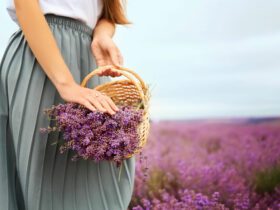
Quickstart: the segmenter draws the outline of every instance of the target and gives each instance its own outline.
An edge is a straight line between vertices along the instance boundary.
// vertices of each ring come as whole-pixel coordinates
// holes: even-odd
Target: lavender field
[[[143,155],[147,157],[142,159],[137,154],[137,168],[133,198],[128,209],[139,210],[165,210],[224,209],[234,209],[238,210],[253,209],[259,210],[280,209],[280,119],[247,120],[213,121],[172,121],[152,122],[150,136],[147,144],[143,151]]]

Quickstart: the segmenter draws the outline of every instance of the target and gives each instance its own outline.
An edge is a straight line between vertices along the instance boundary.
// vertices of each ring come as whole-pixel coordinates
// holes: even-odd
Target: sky
[[[150,114],[152,120],[173,119],[229,118],[240,117],[263,117],[280,116],[280,10],[280,1],[276,0],[237,0],[233,1],[215,0],[210,1],[206,0],[176,0],[172,1],[162,0],[154,0],[128,1],[127,8],[127,16],[133,24],[129,26],[118,26],[114,39],[124,58],[124,66],[135,70],[151,88]],[[10,35],[18,28],[9,17],[5,9],[5,5],[0,3],[0,58],[3,53]]]

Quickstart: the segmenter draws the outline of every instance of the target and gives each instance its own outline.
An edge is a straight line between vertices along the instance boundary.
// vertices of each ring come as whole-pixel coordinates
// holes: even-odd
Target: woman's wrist
[[[111,22],[104,18],[100,19],[99,20],[97,23],[93,32],[93,38],[98,37],[108,36],[112,38],[115,32],[115,24]]]
[[[99,33],[95,35],[94,36],[92,41],[92,45],[94,42],[99,42],[103,40],[110,39],[112,39],[112,37],[106,33]]]
[[[62,79],[57,80],[55,84],[55,85],[58,89],[61,88],[66,87],[77,83],[72,79],[64,78],[60,78]]]
[[[72,75],[69,71],[65,71],[65,74],[60,76],[57,76],[54,80],[53,82],[56,88],[59,92],[63,90],[63,89],[73,85],[76,85],[77,84],[74,79]],[[68,72],[70,73],[68,74],[67,72]]]

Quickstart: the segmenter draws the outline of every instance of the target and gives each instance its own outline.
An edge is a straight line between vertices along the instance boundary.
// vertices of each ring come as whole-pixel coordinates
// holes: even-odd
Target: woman
[[[124,169],[118,182],[118,169],[112,162],[104,161],[98,163],[83,160],[71,161],[72,151],[60,154],[57,145],[51,145],[57,138],[61,138],[60,134],[43,134],[39,132],[39,128],[48,126],[49,121],[43,114],[43,109],[65,101],[80,103],[92,111],[97,110],[114,114],[119,110],[110,98],[91,88],[110,80],[110,76],[121,76],[115,69],[123,64],[122,57],[117,47],[112,40],[115,29],[115,24],[128,24],[121,2],[117,0],[27,0],[9,0],[7,8],[11,17],[21,27],[11,37],[1,62],[0,69],[1,76],[0,85],[0,196],[1,210],[123,210],[127,209],[132,195],[135,169],[135,158],[133,157],[124,161]],[[98,77],[93,77],[88,85],[89,88],[80,86],[82,79],[98,66],[102,66],[103,70]]]

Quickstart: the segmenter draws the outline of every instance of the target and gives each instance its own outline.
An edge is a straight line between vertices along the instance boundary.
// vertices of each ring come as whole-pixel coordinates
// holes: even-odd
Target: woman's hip
[[[56,41],[57,45],[60,50],[64,60],[76,81],[78,83],[80,83],[82,79],[96,67],[95,60],[91,51],[91,43],[93,34],[92,30],[84,23],[75,19],[50,14],[46,14],[45,16],[51,31]],[[21,29],[12,34],[10,38],[2,59],[0,67],[1,78],[0,82],[1,88],[3,85],[4,92],[11,96],[10,91],[14,91],[14,88],[19,80],[22,80],[23,75],[30,74],[39,66],[39,70],[45,75],[44,71],[41,68],[31,50],[27,42]],[[102,77],[101,79],[97,78],[94,78],[87,84],[93,87],[104,81],[109,81],[108,77]]]
[[[48,78],[33,54],[21,30],[20,29],[12,35],[3,56],[0,67],[0,92],[1,97],[0,108],[0,114],[4,116],[9,116],[12,133],[15,134],[15,139],[20,138],[22,130],[23,120],[29,118],[24,116],[32,116],[33,122],[30,124],[36,123],[36,115],[42,116],[42,103],[49,105],[55,102],[54,95],[58,94],[54,86]],[[82,22],[74,19],[52,15],[46,15],[46,19],[48,23],[59,48],[64,59],[76,82],[80,84],[84,77],[93,70],[96,66],[95,60],[91,52],[92,30]],[[93,88],[101,83],[109,81],[110,77],[99,77],[95,76],[88,82],[87,86]]]

